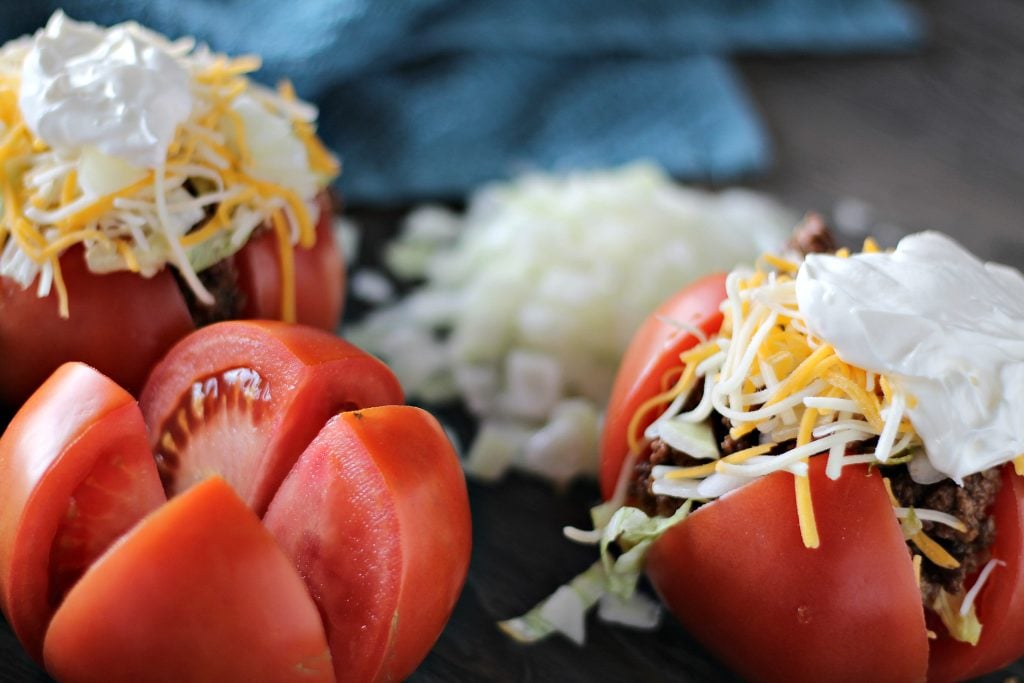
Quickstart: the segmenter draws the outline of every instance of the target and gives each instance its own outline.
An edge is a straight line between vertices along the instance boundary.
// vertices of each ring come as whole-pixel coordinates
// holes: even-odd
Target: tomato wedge
[[[206,326],[176,345],[153,370],[139,400],[150,432],[150,444],[157,455],[167,492],[172,495],[216,472],[224,478],[261,515],[290,468],[330,416],[341,410],[402,403],[403,395],[397,380],[384,364],[355,347],[321,330],[272,321],[232,321]]]
[[[318,612],[298,574],[259,520],[221,479],[213,478],[193,487],[143,521],[87,571],[57,612],[45,639],[44,658],[47,670],[63,683],[98,683],[259,681],[269,683],[328,683],[334,680],[330,656]]]
[[[456,602],[468,569],[471,539],[467,493],[458,458],[438,422],[417,407],[387,406],[339,414],[331,419],[301,457],[273,499],[264,521],[303,575],[323,615],[339,681],[400,681],[411,673],[435,642]]]
[[[39,660],[46,625],[68,588],[109,545],[165,499],[148,445],[142,416],[132,396],[89,366],[72,362],[59,368],[36,392],[14,418],[0,442],[0,603],[13,630],[31,655]]]
[[[699,343],[698,337],[673,323],[681,323],[699,329],[707,336],[715,334],[721,326],[723,317],[718,307],[725,297],[725,274],[715,274],[702,279],[670,298],[648,317],[635,334],[620,364],[606,411],[605,424],[602,434],[600,450],[601,455],[600,480],[602,494],[606,499],[612,497],[628,448],[627,433],[629,424],[634,414],[645,401],[659,392],[663,376],[679,363],[679,354]],[[651,414],[648,423],[657,417]]]
[[[655,542],[647,559],[647,573],[662,599],[690,632],[747,680],[789,682],[890,681],[894,683],[924,682],[928,664],[928,644],[920,594],[906,544],[879,475],[862,466],[845,468],[841,478],[833,482],[824,475],[824,459],[812,459],[810,471],[815,515],[822,547],[808,550],[801,541],[791,474],[777,473],[751,483],[717,501],[706,504]]]
[[[191,317],[174,277],[166,269],[147,279],[126,271],[97,276],[88,271],[81,247],[73,247],[61,257],[60,262],[69,297],[70,319],[59,318],[56,292],[38,299],[34,286],[26,289],[8,278],[0,278],[0,358],[0,404],[18,405],[55,370],[65,361],[78,360],[95,367],[132,393],[140,390],[150,368],[171,345],[194,329]]]

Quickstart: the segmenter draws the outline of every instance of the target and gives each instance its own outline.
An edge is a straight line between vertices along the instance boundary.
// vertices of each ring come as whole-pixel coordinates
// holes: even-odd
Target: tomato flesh
[[[402,392],[393,374],[379,361],[355,347],[321,330],[271,321],[231,321],[204,327],[173,348],[153,370],[140,399],[155,454],[175,466],[164,470],[164,478],[171,496],[213,473],[224,476],[260,515],[295,461],[330,416],[343,409],[402,403]],[[207,413],[216,414],[203,396],[198,420],[195,397],[209,379],[241,371],[251,391],[227,395],[221,390],[215,400],[224,402],[225,421],[205,423]],[[195,430],[180,428],[195,421],[199,423]],[[250,423],[239,428],[235,421]]]
[[[923,610],[911,558],[879,475],[861,466],[848,466],[836,482],[825,477],[823,457],[811,461],[810,477],[814,511],[821,540],[819,549],[806,549],[800,537],[792,474],[777,472],[703,506],[656,541],[647,559],[647,574],[669,609],[703,644],[748,680],[800,683],[826,681],[858,683],[865,680],[907,683],[926,680],[928,649]]]
[[[36,391],[12,421],[0,442],[0,600],[10,625],[31,656],[39,660],[46,623],[70,586],[93,560],[142,517],[165,500],[148,445],[141,413],[130,395],[98,372],[78,362],[63,365]]]
[[[700,329],[708,336],[715,334],[721,326],[723,316],[718,308],[725,295],[725,275],[717,274],[705,278],[684,289],[661,305],[642,325],[633,338],[620,364],[606,411],[605,423],[601,438],[600,483],[604,499],[612,498],[628,449],[628,426],[634,414],[645,401],[659,393],[663,375],[679,364],[679,354],[697,344],[699,340],[696,336],[673,325],[672,321],[681,322]],[[652,412],[641,426],[641,430],[658,416]]]
[[[87,270],[82,247],[73,247],[61,257],[60,264],[68,292],[70,318],[60,319],[56,291],[43,298],[38,298],[34,287],[24,288],[8,278],[0,278],[0,359],[0,403],[17,406],[60,365],[68,361],[81,361],[96,368],[133,394],[140,389],[150,368],[170,346],[195,328],[173,275],[166,269],[147,279],[125,271],[96,276]]]
[[[334,680],[330,655],[318,613],[295,569],[254,514],[221,479],[213,478],[189,490],[145,519],[87,571],[55,615],[46,636],[44,656],[47,669],[62,683],[156,683],[242,681],[328,683]]]
[[[264,521],[306,580],[324,618],[339,681],[400,681],[410,674],[432,646],[454,606],[468,569],[471,540],[467,493],[458,458],[436,420],[420,409],[403,406],[387,406],[339,414],[330,420],[302,456],[273,499]]]

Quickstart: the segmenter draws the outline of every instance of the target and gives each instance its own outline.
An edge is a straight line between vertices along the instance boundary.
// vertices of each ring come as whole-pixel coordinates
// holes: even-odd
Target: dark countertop
[[[882,244],[891,245],[901,233],[928,228],[949,232],[981,256],[1024,268],[1024,38],[1024,4],[1007,0],[974,3],[939,0],[919,5],[929,23],[930,39],[923,51],[905,56],[821,58],[743,58],[739,64],[776,143],[774,171],[749,185],[776,195],[793,207],[830,212],[839,200],[853,198],[869,205],[877,222],[874,232]],[[640,633],[589,622],[588,645],[581,649],[560,638],[526,648],[510,641],[495,628],[494,621],[521,613],[594,560],[593,550],[562,539],[563,525],[586,525],[588,507],[596,501],[596,487],[582,482],[561,493],[538,481],[514,475],[498,486],[470,485],[474,524],[474,556],[466,589],[445,633],[412,680],[422,683],[460,681],[735,681],[670,619],[654,633]],[[48,681],[21,651],[4,623],[0,623],[0,681]],[[393,231],[399,210],[356,209],[356,216]],[[1005,671],[982,679],[993,683],[1024,674],[1024,661]]]

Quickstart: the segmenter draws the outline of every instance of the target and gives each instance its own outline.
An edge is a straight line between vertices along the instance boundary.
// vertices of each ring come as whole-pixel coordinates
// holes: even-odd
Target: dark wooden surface
[[[905,232],[929,228],[952,234],[980,255],[1024,268],[1024,3],[1007,0],[943,0],[920,5],[929,25],[929,42],[919,53],[903,56],[840,58],[743,58],[739,64],[776,144],[774,171],[749,185],[777,195],[796,208],[829,211],[841,200],[853,198],[869,205],[877,223],[873,232],[887,245]],[[528,648],[509,641],[494,627],[494,621],[520,613],[595,559],[591,550],[564,541],[559,530],[566,524],[584,525],[597,493],[593,485],[580,482],[562,493],[527,477],[514,476],[497,486],[471,485],[475,548],[467,587],[444,635],[412,679],[418,683],[460,681],[735,681],[670,619],[654,633],[641,633],[590,623],[588,646],[581,649],[559,638]],[[6,626],[0,623],[0,681],[48,681],[21,652]],[[375,245],[394,228],[399,211],[355,207],[354,214],[376,230],[367,240]],[[982,680],[993,682],[1024,675],[1024,661]]]

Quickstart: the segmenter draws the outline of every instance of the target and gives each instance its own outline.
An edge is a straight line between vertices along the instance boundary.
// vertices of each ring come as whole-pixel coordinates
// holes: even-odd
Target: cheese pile
[[[683,370],[670,388],[646,402],[633,417],[629,432],[631,453],[639,453],[647,442],[656,438],[692,456],[710,460],[707,464],[689,467],[654,466],[652,493],[688,499],[710,500],[766,474],[785,470],[793,475],[801,537],[810,549],[819,545],[808,475],[808,458],[827,453],[826,475],[838,479],[845,465],[856,463],[885,464],[907,463],[913,475],[933,478],[919,437],[904,412],[915,399],[895,389],[887,377],[844,363],[833,347],[811,334],[797,305],[794,279],[800,264],[767,254],[753,270],[734,270],[727,279],[721,334],[681,354]],[[731,421],[730,437],[737,439],[756,431],[759,445],[719,458],[716,445],[711,451],[693,446],[708,441],[699,436],[713,410]],[[907,536],[917,549],[939,567],[958,567],[956,560],[917,527]],[[897,517],[932,521],[963,529],[963,522],[944,512],[900,507],[893,501]],[[703,384],[702,398],[693,409],[681,410],[699,382]],[[658,410],[661,414],[643,430],[641,426]],[[864,252],[877,252],[877,246],[869,239]],[[842,249],[837,256],[850,256]]]
[[[146,49],[162,50],[188,73],[192,109],[155,167],[141,167],[94,147],[53,147],[28,126],[19,99],[26,60],[35,48],[31,37],[12,41],[0,50],[0,273],[27,287],[37,280],[36,292],[41,298],[56,290],[62,318],[70,314],[59,258],[71,246],[82,243],[89,270],[96,273],[126,270],[151,277],[167,263],[176,268],[200,302],[210,305],[214,299],[196,274],[240,249],[257,227],[267,223],[276,233],[282,268],[282,318],[295,320],[293,245],[309,248],[315,242],[316,196],[338,173],[338,163],[315,136],[316,108],[297,99],[289,83],[282,84],[275,92],[252,82],[245,76],[261,66],[257,57],[228,58],[186,39],[172,42],[131,22],[107,30],[125,33]],[[100,27],[73,22],[58,12],[41,34],[63,30],[98,32]]]

